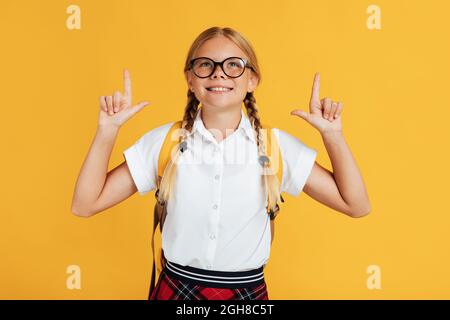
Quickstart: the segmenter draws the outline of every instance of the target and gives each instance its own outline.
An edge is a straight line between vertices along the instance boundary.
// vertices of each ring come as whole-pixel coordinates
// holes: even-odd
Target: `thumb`
[[[307,121],[309,120],[310,114],[302,110],[296,109],[298,110],[294,110],[289,114],[294,115],[296,115],[300,117],[301,118],[302,118]]]
[[[132,114],[134,114],[140,111],[141,109],[150,104],[151,103],[147,101],[144,101],[140,102],[133,107],[131,108],[132,112]]]

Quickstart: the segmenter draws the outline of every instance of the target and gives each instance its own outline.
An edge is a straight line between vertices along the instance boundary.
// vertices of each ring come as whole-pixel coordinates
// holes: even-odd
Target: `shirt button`
[[[211,240],[214,240],[215,238],[215,234],[211,234],[210,237]]]
[[[219,180],[220,176],[221,175],[216,174],[218,175],[215,175],[215,179],[218,180]]]
[[[212,266],[209,264],[205,267],[207,267],[207,269],[211,269]]]
[[[218,207],[218,205],[216,203],[213,207],[213,209],[217,209]]]

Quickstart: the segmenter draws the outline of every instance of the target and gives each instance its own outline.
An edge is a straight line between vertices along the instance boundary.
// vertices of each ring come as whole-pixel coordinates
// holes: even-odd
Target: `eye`
[[[234,68],[237,67],[241,67],[241,64],[236,62],[229,62],[228,65],[228,67]]]
[[[243,62],[239,60],[234,59],[232,60],[227,62],[226,67],[232,69],[236,70],[241,69],[245,66],[244,65]]]

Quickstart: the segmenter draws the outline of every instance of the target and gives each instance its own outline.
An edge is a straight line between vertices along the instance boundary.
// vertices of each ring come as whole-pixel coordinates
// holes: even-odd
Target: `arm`
[[[346,142],[342,135],[333,136],[325,135],[323,140],[332,164],[333,173],[326,169],[316,162],[306,183],[304,188],[304,192],[314,199],[331,208],[355,218],[367,215],[371,211],[368,195],[363,180],[356,163]]]
[[[79,176],[77,180],[72,202],[72,211],[76,216],[85,217],[89,217],[97,213],[113,206],[121,202],[134,194],[137,190],[127,165],[125,161],[121,164],[109,172],[107,172],[110,157],[118,131],[107,128],[99,128],[97,132],[88,154],[82,166]]]
[[[361,217],[367,215],[371,209],[369,198],[361,175],[349,147],[346,142],[342,130],[341,116],[342,108],[342,102],[336,103],[327,98],[319,100],[319,83],[320,79],[319,74],[316,74],[314,81],[312,94],[310,104],[310,114],[300,110],[291,111],[291,114],[297,115],[305,120],[319,130],[330,159],[333,169],[333,173],[319,165],[316,161],[304,187],[304,190],[309,196],[331,208],[353,217]]]
[[[76,215],[82,217],[88,217],[115,205],[135,193],[137,189],[132,178],[131,174],[125,161],[109,172],[107,172],[109,161],[114,144],[120,128],[126,121],[148,104],[148,102],[141,102],[134,106],[131,104],[131,82],[128,70],[124,70],[124,95],[116,90],[113,96],[100,97],[100,105],[99,122],[96,134],[87,156],[83,164],[78,177],[73,195],[71,211]]]

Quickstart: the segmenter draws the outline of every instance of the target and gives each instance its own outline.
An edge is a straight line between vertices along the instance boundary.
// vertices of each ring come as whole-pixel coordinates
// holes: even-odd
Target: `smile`
[[[232,90],[233,90],[233,88],[223,87],[210,87],[206,88],[206,89],[211,92],[216,92],[214,93],[219,92],[219,93],[222,92],[228,92]]]

